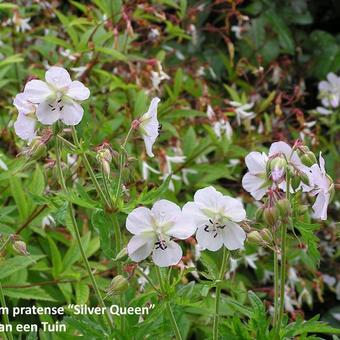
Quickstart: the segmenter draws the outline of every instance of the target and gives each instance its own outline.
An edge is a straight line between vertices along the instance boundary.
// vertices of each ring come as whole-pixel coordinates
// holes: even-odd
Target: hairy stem
[[[106,308],[97,284],[86,255],[84,248],[83,249],[81,238],[76,219],[74,214],[73,207],[71,202],[68,203],[68,208],[77,243],[88,273],[94,290],[98,301],[99,305],[105,309],[105,316],[108,323],[111,329],[114,328],[110,313]],[[56,157],[57,169],[59,181],[63,191],[67,195],[69,190],[67,189],[62,170],[61,163],[60,140],[56,137]]]
[[[167,299],[165,302],[168,315],[170,319],[171,325],[174,332],[177,340],[182,340],[182,337],[180,332],[175,318],[169,301]],[[162,294],[165,296],[166,294],[166,292],[164,284],[160,270],[158,266],[155,266],[156,273],[160,284]]]
[[[278,252],[274,251],[274,319],[273,321],[274,329],[276,329],[277,325],[278,312],[279,308],[278,302],[279,300],[278,295],[279,297],[279,266],[277,253]]]
[[[127,142],[133,130],[133,128],[131,127],[128,132],[126,136],[122,145],[121,146],[119,164],[119,174],[116,191],[115,198],[115,204],[117,204],[117,202],[120,196],[121,192],[122,180],[122,176],[125,158],[126,148],[125,150]]]
[[[223,245],[223,255],[222,262],[220,270],[219,279],[216,286],[215,308],[215,312],[213,322],[213,340],[217,340],[218,339],[218,335],[219,315],[220,300],[221,290],[221,283],[223,280],[226,270],[228,255],[229,254],[226,248]]]
[[[3,291],[1,281],[0,284],[0,298],[1,306],[6,309],[6,303]],[[9,315],[5,312],[3,312],[3,321],[5,325],[9,325],[10,324],[8,316]],[[13,337],[11,332],[7,332],[6,334],[6,338],[10,340],[13,340]]]

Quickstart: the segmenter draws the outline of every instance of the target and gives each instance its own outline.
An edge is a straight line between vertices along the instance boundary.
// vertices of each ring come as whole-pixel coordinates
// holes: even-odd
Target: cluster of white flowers
[[[230,250],[234,250],[242,248],[246,237],[246,232],[238,225],[246,218],[246,213],[240,201],[229,196],[225,196],[214,188],[210,186],[206,188],[198,190],[194,196],[194,201],[186,203],[182,209],[174,203],[167,200],[161,200],[155,203],[151,209],[143,207],[139,207],[133,210],[128,216],[126,223],[126,228],[134,235],[129,242],[127,247],[128,253],[131,259],[137,262],[144,260],[152,253],[152,258],[155,264],[161,267],[169,266],[177,264],[181,259],[183,253],[181,248],[177,242],[173,239],[186,239],[192,236],[196,232],[197,242],[201,248],[216,251],[223,246]]]
[[[243,176],[242,183],[244,189],[250,193],[256,200],[260,200],[267,194],[273,191],[280,190],[287,191],[286,176],[287,170],[293,178],[293,182],[299,181],[294,188],[291,184],[289,189],[291,193],[298,189],[317,197],[312,207],[314,212],[312,217],[324,220],[327,219],[327,209],[333,187],[333,183],[330,177],[326,174],[325,167],[325,162],[320,152],[319,164],[317,164],[315,156],[309,151],[305,153],[300,157],[297,150],[302,150],[298,143],[293,148],[284,142],[280,141],[272,144],[269,150],[269,154],[257,152],[251,152],[246,156],[245,161],[249,171]],[[315,163],[309,166],[302,162],[307,158],[309,158],[307,163]]]
[[[30,142],[36,137],[36,122],[38,121],[44,125],[51,125],[60,119],[65,125],[77,125],[81,120],[83,116],[83,109],[79,103],[89,98],[90,92],[88,88],[78,81],[72,81],[68,72],[62,67],[53,66],[45,73],[45,81],[35,79],[28,82],[25,86],[24,91],[16,96],[13,103],[18,110],[18,118],[14,125],[16,133],[19,137]]]
[[[326,115],[333,113],[333,110],[339,108],[340,104],[340,77],[339,77],[333,73],[329,73],[327,76],[327,80],[321,81],[318,86],[319,92],[319,97],[323,106],[319,106],[316,110],[321,114]]]

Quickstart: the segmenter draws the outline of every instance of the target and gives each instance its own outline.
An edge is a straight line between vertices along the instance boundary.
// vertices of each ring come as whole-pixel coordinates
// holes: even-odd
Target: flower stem
[[[97,284],[93,274],[89,263],[84,249],[82,245],[80,233],[78,228],[73,209],[71,202],[68,202],[68,208],[71,219],[72,224],[76,238],[78,246],[84,262],[97,298],[99,305],[105,309],[105,314],[104,314],[111,329],[114,329],[113,322],[110,315],[109,311],[107,310],[101,295]],[[67,189],[61,166],[60,140],[56,137],[56,158],[57,170],[60,184],[63,190],[66,195],[68,194],[68,189]]]
[[[278,252],[274,251],[274,319],[273,321],[274,329],[276,329],[277,325],[278,312],[279,308],[278,302],[279,300],[278,295],[279,297],[279,266],[277,253]]]
[[[3,291],[1,281],[0,284],[0,302],[2,307],[6,309],[6,303]],[[5,325],[9,325],[10,324],[8,316],[9,315],[5,312],[3,312],[3,321]],[[13,340],[13,336],[11,332],[7,332],[6,335],[5,339]]]
[[[77,136],[76,130],[73,126],[72,129],[72,136],[75,144],[81,153],[81,156],[85,167],[95,187],[103,202],[105,202],[106,206],[110,208],[113,206],[104,193],[92,169],[91,165],[88,160],[86,154],[82,149]]]
[[[213,322],[213,340],[217,340],[218,338],[218,334],[219,314],[220,301],[221,289],[221,283],[224,278],[225,273],[227,264],[228,257],[229,254],[226,248],[226,247],[223,246],[223,255],[222,262],[220,270],[219,279],[216,283],[217,283],[216,287],[215,308],[215,312]]]
[[[284,303],[285,291],[286,269],[286,259],[287,253],[286,255],[287,231],[287,225],[286,223],[282,223],[281,230],[281,243],[282,241],[281,250],[281,254],[280,287],[280,296],[279,307],[276,332],[277,339],[279,339],[279,335],[284,311]]]
[[[131,126],[126,136],[122,145],[121,146],[120,154],[119,167],[119,174],[116,191],[115,198],[115,203],[117,206],[117,202],[120,196],[122,183],[122,177],[124,162],[125,158],[126,146],[128,140],[133,130],[133,127]]]
[[[165,301],[166,307],[166,309],[170,319],[171,324],[177,340],[182,340],[182,337],[180,332],[175,318],[169,301],[167,300]],[[156,273],[160,284],[162,294],[165,296],[166,294],[166,292],[164,284],[160,270],[158,266],[155,266]]]

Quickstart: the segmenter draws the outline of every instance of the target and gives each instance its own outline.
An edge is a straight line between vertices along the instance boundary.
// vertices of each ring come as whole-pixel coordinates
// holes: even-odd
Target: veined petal
[[[57,89],[62,89],[68,87],[71,83],[72,82],[69,74],[67,70],[61,67],[56,66],[52,66],[45,74],[45,79],[47,83],[53,86]]]
[[[157,225],[163,228],[163,232],[166,232],[171,226],[175,224],[180,217],[181,215],[181,210],[179,206],[172,202],[165,199],[164,199],[157,201],[153,206],[151,210],[151,211],[153,218]]]
[[[324,193],[320,192],[316,197],[315,203],[314,203],[312,207],[313,211],[313,215],[312,216],[317,219],[326,220],[327,218],[327,210],[330,196],[329,193]]]
[[[24,93],[28,100],[32,102],[33,103],[40,103],[46,100],[52,93],[52,91],[48,85],[48,84],[43,81],[39,80],[31,80],[26,84],[24,89]]]
[[[127,230],[133,234],[140,234],[144,232],[151,232],[154,230],[153,227],[153,223],[154,223],[152,215],[150,209],[143,207],[139,207],[135,209],[128,215],[126,222],[126,226]]]
[[[257,200],[259,200],[264,196],[268,189],[268,186],[265,186],[265,180],[255,175],[248,172],[244,176],[242,180],[242,185],[244,189],[250,193]]]
[[[278,154],[284,154],[288,160],[291,158],[292,154],[292,148],[286,143],[282,141],[278,141],[280,142],[274,142],[270,147],[269,152],[269,156],[272,156]]]
[[[207,249],[211,251],[216,251],[222,247],[223,243],[223,241],[221,232],[213,233],[215,232],[209,232],[205,231],[204,226],[200,226],[202,227],[199,227],[196,234],[196,238],[199,245],[205,249]]]
[[[216,212],[218,211],[221,205],[221,201],[223,197],[222,193],[218,192],[214,187],[210,186],[203,189],[196,191],[194,198],[195,203],[199,205],[200,208],[202,208],[210,210]]]
[[[84,111],[81,105],[74,101],[68,101],[66,102],[65,102],[61,111],[60,112],[60,119],[63,121],[65,125],[69,125],[74,126],[78,124],[79,124],[82,119]]]
[[[85,88],[84,84],[79,81],[72,81],[72,83],[70,84],[66,93],[67,96],[73,99],[78,101],[82,101],[88,99],[90,95],[90,91],[86,86]]]
[[[184,219],[189,220],[193,221],[192,222],[196,227],[197,228],[206,224],[209,218],[209,217],[204,214],[203,212],[195,202],[188,202],[183,206],[182,211],[182,213],[184,217]]]
[[[175,224],[168,229],[166,233],[167,235],[180,239],[186,239],[190,237],[195,233],[197,226],[193,221],[192,217],[189,217],[189,216],[182,213],[180,217]]]
[[[27,94],[23,93],[18,93],[14,99],[13,104],[17,109],[19,113],[22,113],[26,115],[30,113],[35,112],[35,105],[30,102],[29,102]]]
[[[176,242],[172,241],[168,241],[166,244],[166,249],[157,248],[159,249],[154,248],[152,256],[152,258],[155,264],[160,267],[167,267],[172,265],[176,265],[181,259],[183,253],[181,248]]]
[[[240,222],[246,218],[246,212],[243,207],[242,203],[238,200],[234,198],[228,196],[224,196],[223,198],[224,208],[224,216],[228,217],[230,219],[235,222]]]
[[[36,133],[35,129],[36,121],[35,119],[22,113],[19,113],[18,117],[15,123],[14,124],[14,128],[16,133],[20,138],[29,142],[30,142],[36,137]]]
[[[38,105],[36,113],[38,121],[45,125],[51,125],[57,121],[60,117],[60,112],[58,108],[54,108],[49,106],[48,102],[43,102]]]
[[[154,246],[155,240],[155,238],[151,237],[149,236],[151,235],[142,234],[138,234],[140,235],[134,235],[129,242],[127,246],[127,251],[130,258],[134,261],[139,262],[143,260],[148,257],[151,253]]]
[[[149,157],[154,157],[154,154],[152,150],[153,145],[157,139],[158,133],[157,131],[157,135],[155,134],[151,136],[149,135],[143,135],[143,139],[145,144],[146,152]]]
[[[223,229],[222,230],[222,234],[223,242],[227,249],[232,250],[234,250],[242,248],[245,240],[246,238],[246,234],[244,230],[236,223],[232,222],[228,222],[225,228]]]
[[[266,166],[268,159],[267,155],[265,153],[255,152],[250,152],[245,158],[245,162],[250,172],[256,174],[265,173],[266,171]]]

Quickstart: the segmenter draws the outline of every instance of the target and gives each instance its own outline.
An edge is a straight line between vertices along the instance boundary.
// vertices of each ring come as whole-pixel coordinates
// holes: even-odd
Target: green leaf
[[[22,222],[26,220],[28,218],[29,214],[29,207],[28,203],[29,201],[23,189],[23,186],[20,178],[12,176],[9,180],[10,184],[11,192],[16,204],[17,208],[19,212],[20,219]]]
[[[88,302],[90,290],[87,284],[81,282],[77,282],[75,285],[76,299],[76,303],[79,304],[85,304]]]
[[[19,288],[21,289],[13,288],[3,288],[4,295],[10,297],[14,299],[37,300],[48,301],[56,301],[54,298],[49,295],[46,291],[39,287],[29,287],[27,288]]]
[[[60,273],[62,272],[63,268],[62,262],[61,255],[54,241],[49,237],[47,238],[49,243],[52,261],[52,274],[54,278],[57,278]]]
[[[45,257],[45,255],[33,255],[31,256],[16,256],[4,261],[0,261],[0,279],[3,279],[11,275],[16,272],[36,263],[36,261],[37,261]]]

